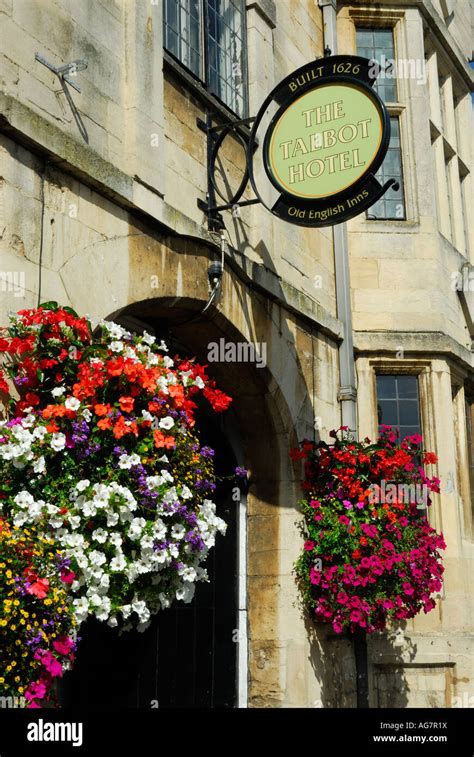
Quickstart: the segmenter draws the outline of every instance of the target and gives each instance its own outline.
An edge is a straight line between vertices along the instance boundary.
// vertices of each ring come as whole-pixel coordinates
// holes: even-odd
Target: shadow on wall
[[[353,640],[348,636],[335,634],[330,625],[312,622],[307,612],[302,609],[305,614],[305,623],[310,643],[310,661],[316,677],[321,687],[321,698],[313,703],[315,707],[330,708],[353,708],[357,707],[356,672]],[[417,650],[416,644],[402,633],[406,624],[401,624],[389,631],[368,636],[369,684],[369,699],[371,708],[404,708],[409,706],[410,694],[410,687],[405,666],[414,660]],[[383,652],[377,652],[382,642]]]

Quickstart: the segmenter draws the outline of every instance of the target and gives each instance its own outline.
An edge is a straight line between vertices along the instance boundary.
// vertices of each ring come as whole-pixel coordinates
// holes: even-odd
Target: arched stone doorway
[[[215,450],[215,469],[217,477],[217,487],[214,498],[218,514],[228,524],[225,537],[219,536],[206,562],[210,582],[197,584],[195,597],[190,604],[178,603],[153,617],[151,625],[143,634],[135,631],[122,634],[95,620],[88,620],[80,630],[81,640],[74,669],[65,677],[62,687],[62,701],[67,706],[92,710],[108,710],[180,707],[234,707],[237,703],[237,652],[238,614],[237,555],[238,504],[232,499],[233,475],[237,462],[233,451],[220,425],[204,405],[197,410],[196,417],[202,443]]]

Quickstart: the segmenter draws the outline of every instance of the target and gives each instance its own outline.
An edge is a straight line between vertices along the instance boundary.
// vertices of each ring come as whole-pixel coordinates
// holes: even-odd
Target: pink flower
[[[414,594],[414,590],[413,586],[409,583],[408,582],[404,582],[402,586],[404,593],[408,596],[410,596]]]
[[[345,515],[341,515],[340,517],[339,515],[339,523],[340,523],[347,526],[348,524],[349,526],[350,522],[349,518]]]
[[[351,509],[352,507],[352,503],[348,500],[343,500],[342,502],[345,508],[347,509]]]
[[[74,645],[72,639],[66,636],[62,636],[53,642],[53,646],[55,650],[60,654],[65,655],[69,654]]]
[[[385,599],[382,604],[384,608],[385,609],[389,610],[394,608],[394,603],[389,599]]]
[[[334,632],[339,634],[343,632],[343,627],[341,623],[339,621],[333,620],[333,622],[332,624]]]
[[[52,677],[62,676],[63,671],[61,663],[56,659],[50,651],[47,651],[42,654],[40,658],[43,665]]]
[[[28,688],[25,693],[25,698],[29,700],[37,699],[43,699],[46,693],[47,689],[46,685],[43,681],[39,680],[30,684]]]
[[[75,573],[67,568],[63,568],[61,571],[61,580],[66,584],[71,585],[75,578]]]
[[[339,592],[337,595],[337,602],[340,604],[347,604],[349,598],[346,592]]]
[[[357,623],[362,620],[362,614],[357,610],[353,610],[350,615],[350,620]]]

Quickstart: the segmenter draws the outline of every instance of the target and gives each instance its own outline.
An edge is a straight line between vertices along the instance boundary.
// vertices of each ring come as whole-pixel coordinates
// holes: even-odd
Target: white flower
[[[146,524],[146,520],[143,518],[133,518],[133,519],[128,530],[128,535],[131,539],[135,540],[139,539]]]
[[[193,495],[189,488],[185,485],[182,488],[181,492],[181,496],[183,499],[187,499],[192,498]]]
[[[100,595],[96,593],[94,593],[90,598],[90,604],[96,607],[100,607],[102,604],[102,599]]]
[[[107,620],[110,612],[111,606],[111,602],[109,598],[103,595],[101,602],[101,604],[98,609],[95,613],[96,617],[102,622]]]
[[[115,572],[115,571],[119,572],[123,571],[126,566],[126,561],[124,557],[123,553],[116,553],[116,556],[111,560],[110,565],[110,570]]]
[[[39,474],[45,472],[46,469],[45,460],[43,456],[42,456],[36,460],[33,467],[34,472]]]
[[[178,572],[184,581],[193,582],[196,580],[197,576],[196,570],[192,567],[187,567]]]
[[[85,490],[90,484],[90,481],[87,479],[82,479],[76,484],[75,488],[76,490],[81,492]]]
[[[121,341],[116,340],[118,341],[112,341],[109,346],[111,351],[114,352],[120,353],[124,348],[124,343]]]
[[[71,397],[73,396],[67,398],[65,402],[65,406],[68,410],[77,411],[80,406],[80,400],[75,397]]]
[[[52,449],[56,451],[60,451],[64,449],[66,444],[66,435],[60,432],[56,432],[52,434],[51,445]]]
[[[102,528],[98,528],[92,532],[92,538],[99,543],[103,544],[106,542],[108,535],[107,531],[106,531]]]
[[[159,518],[155,522],[153,526],[153,535],[157,541],[162,541],[165,537],[167,532],[167,528],[164,522]]]
[[[118,549],[122,544],[122,536],[116,532],[114,532],[108,535],[108,541]]]
[[[154,417],[149,411],[143,409],[142,412],[142,416],[145,421],[147,421],[152,422]]]
[[[132,611],[132,608],[130,604],[128,604],[122,606],[121,611],[124,619],[127,619],[130,615]]]
[[[98,566],[103,565],[106,561],[106,557],[104,553],[97,550],[94,550],[89,553],[89,560],[92,565],[94,565]]]
[[[66,391],[64,387],[55,387],[52,391],[51,393],[53,397],[58,397],[62,396],[65,392]]]
[[[200,376],[196,376],[194,383],[198,388],[202,389],[205,387],[205,383],[204,382]]]
[[[171,605],[171,600],[162,592],[163,593],[159,593],[158,598],[160,602],[161,606],[162,609],[166,609],[170,607]]]
[[[73,600],[73,604],[75,611],[75,613],[78,623],[80,623],[85,620],[88,614],[89,608],[89,602],[86,597],[83,597]]]
[[[15,527],[20,527],[24,525],[27,521],[28,517],[27,513],[23,512],[19,512],[14,515],[13,522]]]
[[[161,341],[159,347],[162,351],[167,352],[168,352],[168,348],[165,342],[163,341]]]
[[[14,502],[20,507],[28,507],[33,504],[34,500],[33,496],[27,491],[23,490],[17,494],[14,498]]]
[[[82,417],[88,422],[90,422],[92,418],[92,414],[90,410],[87,408],[85,408],[81,413]]]
[[[99,584],[99,592],[101,593],[105,593],[108,591],[110,583],[110,579],[108,575],[104,573],[100,579]]]
[[[33,437],[36,439],[43,439],[46,435],[48,433],[46,427],[42,426],[37,426],[33,431]]]
[[[110,528],[110,527],[114,527],[118,524],[119,520],[119,514],[115,512],[109,512],[107,515],[107,521],[106,525]]]
[[[174,419],[170,416],[166,416],[168,417],[162,418],[159,422],[160,429],[161,428],[167,430],[171,429],[174,425]]]
[[[193,598],[195,591],[195,585],[192,583],[185,583],[182,588],[176,590],[176,599],[184,601],[186,604],[190,603]]]
[[[142,600],[134,600],[131,605],[132,611],[136,612],[139,617],[141,623],[145,623],[150,617],[150,612],[147,607],[145,602]]]
[[[168,382],[165,376],[159,376],[157,380],[157,386],[160,391],[165,394],[169,394],[168,386]]]
[[[134,453],[133,455],[122,454],[119,459],[118,464],[121,469],[129,469],[133,466],[139,465],[141,461],[140,456]]]
[[[155,337],[144,331],[142,337],[142,341],[151,346],[156,342]]]
[[[174,524],[172,527],[171,531],[171,535],[173,539],[175,539],[179,540],[183,538],[186,532],[186,530],[184,526],[180,524]]]

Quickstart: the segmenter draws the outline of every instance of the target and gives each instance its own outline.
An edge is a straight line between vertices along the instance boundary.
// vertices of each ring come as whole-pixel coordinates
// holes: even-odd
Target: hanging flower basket
[[[0,512],[13,529],[31,529],[53,542],[68,564],[72,603],[77,624],[90,615],[119,628],[145,630],[152,614],[178,600],[191,602],[197,582],[208,579],[203,563],[218,534],[225,532],[225,523],[217,516],[212,497],[214,489],[213,450],[201,446],[195,425],[196,396],[203,395],[216,413],[226,410],[232,400],[215,386],[203,367],[191,360],[171,359],[163,342],[157,343],[150,334],[133,335],[115,323],[101,322],[98,335],[93,335],[90,323],[69,309],[49,303],[37,309],[19,312],[0,336],[0,352],[4,357],[0,383],[9,415],[0,425]]]
[[[439,550],[445,548],[444,538],[429,525],[425,509],[431,505],[430,492],[439,492],[439,479],[428,477],[423,467],[437,462],[436,455],[421,450],[421,437],[415,434],[399,443],[393,429],[386,427],[377,443],[353,441],[344,426],[337,432],[330,432],[335,440],[333,445],[304,441],[299,448],[291,451],[291,458],[304,460],[305,473],[303,511],[307,535],[303,551],[295,566],[299,585],[305,605],[316,620],[331,624],[336,633],[372,632],[384,629],[388,621],[412,618],[422,610],[426,613],[435,607],[434,593],[441,590],[443,568]]]
[[[1,651],[0,688],[3,696],[12,699],[13,704],[30,703],[33,707],[38,698],[45,703],[49,701],[54,679],[70,666],[74,658],[76,621],[68,589],[70,573],[68,560],[56,549],[52,540],[39,536],[35,527],[20,529],[10,526],[4,518],[0,518],[0,647]]]

